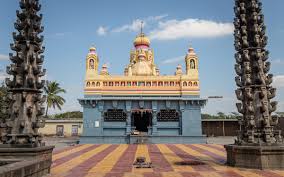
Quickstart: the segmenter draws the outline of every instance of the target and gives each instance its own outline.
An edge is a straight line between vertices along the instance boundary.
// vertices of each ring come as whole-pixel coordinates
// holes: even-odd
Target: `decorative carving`
[[[271,101],[275,96],[276,89],[271,87],[273,75],[268,73],[270,69],[271,63],[267,62],[269,53],[265,48],[267,44],[267,39],[265,32],[264,17],[262,13],[262,3],[258,0],[235,0],[235,7],[234,9],[236,17],[234,21],[235,31],[235,46],[236,52],[235,56],[236,62],[235,69],[237,76],[235,77],[236,85],[240,88],[237,88],[236,93],[237,99],[242,102],[236,104],[238,111],[243,115],[239,122],[242,128],[239,132],[238,138],[236,142],[238,144],[265,144],[282,143],[281,131],[275,130],[275,127],[278,123],[278,118],[270,114],[276,110],[277,102]]]
[[[14,42],[15,43],[10,45],[11,49],[15,52],[14,54],[10,53],[9,57],[12,63],[7,68],[7,73],[12,76],[12,79],[8,78],[5,80],[7,85],[9,94],[8,94],[7,99],[9,103],[9,106],[6,111],[9,118],[1,120],[1,127],[5,129],[1,135],[1,139],[2,143],[7,144],[23,145],[33,147],[42,146],[42,137],[38,130],[40,128],[44,127],[45,122],[42,117],[44,113],[44,107],[42,106],[46,98],[45,96],[41,96],[43,86],[45,81],[40,78],[45,75],[46,70],[42,68],[44,58],[42,54],[45,49],[42,45],[44,37],[39,34],[45,29],[41,26],[42,14],[38,15],[38,11],[40,11],[41,7],[38,0],[21,0],[20,5],[21,11],[16,11],[17,15],[17,19],[14,26],[17,31],[12,34]]]

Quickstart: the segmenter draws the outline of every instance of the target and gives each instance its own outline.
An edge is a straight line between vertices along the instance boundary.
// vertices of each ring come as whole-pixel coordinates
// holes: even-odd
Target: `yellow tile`
[[[181,177],[183,176],[179,173],[175,172],[163,172],[161,173],[163,177]]]
[[[107,147],[111,146],[109,145],[103,144],[105,145],[101,145],[98,147],[79,156],[72,159],[66,162],[51,169],[51,174],[59,176],[65,176],[68,171],[69,171],[80,164],[87,160],[93,156],[101,152],[107,148]]]
[[[209,147],[205,145],[199,144],[194,144],[192,145],[200,148],[204,150],[206,150],[213,153],[223,157],[227,157],[226,156],[225,152],[220,151],[216,149]]]
[[[200,175],[204,177],[221,177],[223,176],[215,172],[199,172]]]
[[[122,155],[127,148],[129,146],[125,144],[122,144],[112,152],[106,156],[103,160],[96,165],[96,166],[89,170],[89,173],[99,172],[104,173],[106,173],[110,171]]]
[[[224,145],[216,144],[209,144],[218,148],[223,148],[225,151]]]
[[[247,177],[264,177],[261,175],[259,175],[250,171],[243,171],[236,169],[235,168],[234,172],[242,176]]]
[[[141,173],[125,173],[123,177],[143,177],[145,176]]]
[[[212,157],[205,154],[199,152],[189,147],[182,144],[177,144],[176,146],[184,151],[189,154],[196,157],[197,158],[209,165],[213,168],[217,170],[222,171],[230,169],[234,169],[231,167],[223,166],[217,163],[215,159],[212,158]]]
[[[192,167],[188,166],[184,166],[176,165],[177,162],[182,162],[183,160],[183,159],[179,157],[165,145],[160,144],[158,145],[157,146],[163,155],[171,165],[174,170],[174,171],[178,172],[180,171],[193,172],[195,171]]]
[[[64,151],[60,153],[56,154],[52,156],[52,160],[54,161],[61,158],[71,154],[82,150],[94,145],[90,144],[84,144],[84,145],[73,148],[69,150]]]
[[[139,145],[138,145],[135,155],[135,159],[134,159],[135,161],[137,157],[141,157],[141,156],[145,157],[147,162],[150,162],[151,161],[148,149],[148,146],[143,144]],[[149,168],[137,168],[133,167],[132,170],[132,172],[137,173],[149,172],[153,172],[153,169]]]
[[[284,177],[284,170],[269,170],[272,172]]]

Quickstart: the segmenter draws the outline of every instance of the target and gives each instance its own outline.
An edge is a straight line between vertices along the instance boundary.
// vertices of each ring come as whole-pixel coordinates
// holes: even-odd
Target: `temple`
[[[206,99],[200,99],[198,64],[198,58],[193,48],[190,47],[185,57],[186,70],[183,74],[182,66],[178,64],[174,75],[160,75],[160,69],[155,65],[154,58],[154,52],[150,47],[150,41],[148,37],[141,32],[134,40],[134,49],[130,53],[130,58],[129,65],[125,67],[124,76],[110,75],[106,64],[103,65],[101,71],[98,70],[99,60],[95,47],[91,47],[86,59],[86,71],[84,93],[84,98],[78,100],[83,107],[84,130],[80,139],[80,143],[110,143],[114,144],[127,143],[190,143],[204,143],[206,139],[202,136],[201,125],[201,107],[206,104]]]

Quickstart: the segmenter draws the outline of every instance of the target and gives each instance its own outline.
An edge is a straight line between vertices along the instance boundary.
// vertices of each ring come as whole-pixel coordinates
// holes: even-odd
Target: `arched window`
[[[113,82],[109,82],[109,86],[113,86]]]
[[[92,82],[92,86],[95,87],[95,82]]]
[[[195,69],[196,65],[195,67],[195,61],[196,60],[192,59],[190,61],[190,69]]]
[[[152,84],[153,86],[157,86],[157,82],[153,82]]]
[[[100,82],[97,82],[96,85],[98,87],[100,87]]]
[[[125,82],[121,82],[121,86],[125,86]]]
[[[89,69],[94,69],[94,60],[92,59],[90,59],[89,64]]]
[[[169,86],[169,84],[170,83],[166,82],[165,81],[164,86]]]
[[[115,82],[115,86],[119,86],[119,82]]]
[[[194,86],[198,86],[198,83],[196,82],[194,82]]]
[[[132,86],[137,86],[137,82],[132,82]]]
[[[192,82],[189,82],[189,86],[192,86]]]
[[[176,85],[179,86],[180,86],[180,82],[176,82]]]
[[[90,87],[90,82],[87,82],[86,85],[88,87]]]
[[[170,86],[174,86],[174,82],[170,82]]]
[[[187,82],[183,82],[183,86],[187,86]]]
[[[158,86],[163,86],[163,82],[158,82]]]
[[[107,82],[103,82],[103,86],[107,86]]]
[[[151,86],[151,82],[147,82],[146,85],[147,86]]]
[[[127,82],[127,86],[131,86],[131,82]]]

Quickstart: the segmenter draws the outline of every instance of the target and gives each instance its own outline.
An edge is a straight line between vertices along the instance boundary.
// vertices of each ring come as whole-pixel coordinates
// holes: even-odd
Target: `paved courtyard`
[[[258,177],[262,176],[269,177],[277,177],[284,176],[284,171],[276,170],[252,170],[233,168],[224,165],[226,157],[225,151],[222,145],[214,144],[196,144],[192,145],[178,144],[160,144],[156,145],[152,144],[146,145],[114,145],[104,144],[102,145],[86,144],[84,145],[71,146],[55,150],[53,156],[53,163],[50,176],[55,177],[107,177],[168,177],[198,177],[202,176],[211,177],[239,177],[243,176],[254,177]],[[151,161],[153,165],[153,168],[138,169],[132,166],[137,156],[145,156],[147,161]],[[192,165],[182,165],[181,162],[187,162]]]

